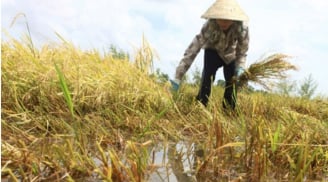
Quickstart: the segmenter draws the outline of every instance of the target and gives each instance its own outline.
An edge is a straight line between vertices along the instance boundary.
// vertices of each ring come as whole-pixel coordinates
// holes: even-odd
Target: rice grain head
[[[284,54],[278,53],[269,56],[250,65],[240,77],[239,81],[241,86],[246,86],[248,81],[253,82],[262,86],[266,89],[270,90],[271,85],[272,85],[274,80],[286,78],[287,76],[286,71],[293,70],[297,70],[296,66],[293,65],[286,60],[291,57],[289,56]]]

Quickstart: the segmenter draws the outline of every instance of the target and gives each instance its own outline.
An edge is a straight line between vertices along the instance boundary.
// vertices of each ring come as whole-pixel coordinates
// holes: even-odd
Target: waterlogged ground
[[[206,171],[206,176],[197,176],[197,171],[201,165],[205,158],[206,149],[202,146],[196,144],[192,142],[184,142],[182,141],[177,143],[169,142],[156,144],[155,146],[149,147],[148,151],[149,157],[148,162],[149,160],[150,165],[149,169],[145,176],[145,181],[152,182],[185,182],[208,181],[227,181],[240,180],[245,177],[245,173],[238,173],[236,170],[236,166],[232,165],[225,168],[226,169],[218,169],[217,174],[212,171]],[[89,178],[84,181],[100,181],[93,178]],[[94,159],[99,166],[102,162],[98,159]],[[122,160],[123,162],[126,160]]]
[[[247,173],[241,161],[237,162],[235,157],[238,153],[242,153],[243,147],[235,147],[233,152],[229,149],[221,153],[216,157],[211,156],[211,151],[208,150],[206,144],[202,143],[197,144],[192,141],[189,142],[181,141],[177,143],[171,142],[161,142],[154,145],[148,146],[147,151],[148,158],[147,162],[148,167],[144,177],[144,181],[151,182],[178,182],[219,181],[228,182],[247,181]],[[273,173],[271,174],[266,174],[266,177],[264,181],[290,181],[290,175],[285,173],[283,178],[276,179],[275,176],[278,174]],[[318,176],[314,179],[306,176],[304,181],[315,182],[324,182],[328,181],[327,173],[325,176]],[[93,176],[79,179],[78,181],[93,182],[98,182],[102,181],[96,173]],[[218,165],[212,166],[209,165],[204,171],[202,168],[210,155],[211,162],[216,159]],[[102,162],[97,158],[93,158],[97,166],[101,166]],[[8,178],[2,178],[1,181],[8,182],[13,181]],[[121,159],[121,162],[125,163],[127,159]],[[127,151],[123,150],[121,152],[125,153]],[[106,152],[106,156],[110,154]],[[232,161],[228,161],[230,157]],[[65,178],[63,175],[63,181]]]
[[[171,181],[169,182],[179,181],[181,182],[196,181],[195,171],[197,164],[197,158],[201,158],[194,153],[196,145],[192,143],[184,142],[175,143],[171,142],[169,143],[160,143],[156,145],[149,148],[148,151],[150,155],[149,160],[151,164],[151,168],[145,178],[146,181],[152,182]],[[97,165],[101,165],[101,161],[96,158],[94,160]],[[86,181],[94,181],[97,179],[90,178]],[[202,155],[200,151],[198,155]]]
[[[206,155],[209,155],[209,151],[207,151],[205,144],[198,144],[191,142],[180,142],[176,143],[163,143],[159,144],[152,149],[151,159],[153,164],[158,167],[149,175],[146,180],[150,182],[156,182],[160,181],[167,182],[179,182],[214,181],[242,181],[246,179],[246,173],[244,173],[242,168],[233,162],[227,164],[221,165],[221,168],[209,169],[204,170],[202,174],[196,173],[202,170],[201,168],[204,166],[204,162],[206,159]],[[220,158],[225,159],[230,158],[229,154],[220,153]]]
[[[151,160],[153,164],[157,168],[151,174],[147,176],[146,181],[153,182],[185,182],[208,181],[227,181],[232,182],[243,181],[247,181],[247,175],[243,166],[239,166],[235,162],[231,161],[230,165],[225,159],[225,164],[220,165],[215,167],[215,169],[211,169],[206,171],[201,175],[197,175],[197,171],[200,171],[201,165],[204,164],[204,160],[206,160],[206,155],[209,155],[206,149],[206,145],[198,144],[191,142],[181,142],[177,143],[162,143],[158,145],[151,149]],[[305,177],[304,181],[315,182],[328,182],[328,173],[324,176],[318,176],[314,179],[306,176]],[[289,174],[285,174],[283,178],[279,179],[275,179],[274,175],[277,175],[273,173],[268,175],[264,181],[290,181],[290,177]],[[230,154],[221,153],[220,156],[224,159],[231,157]]]
[[[149,175],[147,180],[152,182],[159,181],[196,181],[196,177],[195,170],[196,172],[198,158],[202,158],[202,154],[200,151],[197,156],[195,152],[195,144],[191,143],[183,142],[178,143],[174,143],[160,144],[154,148],[152,153],[151,158],[153,164],[158,167],[154,172]]]
[[[245,171],[242,166],[238,166],[235,162],[231,161],[231,164],[225,164],[210,170],[205,171],[203,175],[197,175],[197,171],[199,171],[201,166],[206,159],[206,155],[208,155],[208,151],[206,151],[206,145],[198,144],[191,142],[181,142],[177,143],[161,143],[150,149],[151,155],[150,160],[154,167],[153,172],[146,176],[146,181],[153,182],[185,182],[208,181],[247,181],[247,175]],[[281,179],[275,179],[274,174],[267,174],[265,181],[290,181],[289,175],[287,174]],[[305,176],[305,181],[315,182],[328,181],[328,176],[317,176],[315,180]],[[229,154],[220,153],[220,156],[225,159],[230,158]]]

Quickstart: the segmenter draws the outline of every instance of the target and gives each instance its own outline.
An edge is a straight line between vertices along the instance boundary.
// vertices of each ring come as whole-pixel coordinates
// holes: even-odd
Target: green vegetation
[[[204,154],[196,162],[194,175],[198,179],[206,179],[210,181],[227,181],[231,180],[250,181],[266,181],[270,180],[301,181],[308,179],[326,180],[328,173],[328,99],[312,100],[305,97],[297,98],[262,92],[239,92],[238,97],[238,111],[234,113],[222,111],[221,104],[223,89],[219,86],[214,86],[211,100],[207,109],[194,100],[198,87],[184,84],[178,94],[171,94],[166,75],[158,71],[150,76],[148,66],[152,65],[153,56],[149,48],[143,47],[139,49],[138,59],[133,62],[126,60],[127,56],[114,56],[110,53],[102,55],[96,51],[82,51],[66,41],[59,45],[53,44],[37,49],[22,41],[12,40],[8,42],[2,42],[2,71],[1,149],[2,178],[10,178],[14,181],[83,181],[89,179],[109,181],[147,181],[149,174],[155,173],[160,165],[171,166],[167,163],[157,164],[153,162],[151,148],[162,143],[165,151],[165,143],[187,141],[195,144]],[[179,152],[173,157],[169,156],[169,161],[183,158]],[[235,175],[226,175],[226,171],[230,172],[235,171]],[[174,170],[179,165],[172,163]],[[169,148],[169,153],[176,153]]]

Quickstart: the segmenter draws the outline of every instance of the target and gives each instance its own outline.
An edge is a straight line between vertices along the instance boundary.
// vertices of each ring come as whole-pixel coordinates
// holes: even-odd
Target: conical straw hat
[[[235,0],[216,0],[216,1],[202,16],[202,18],[209,19],[224,19],[231,20],[244,21],[248,21],[248,17]]]

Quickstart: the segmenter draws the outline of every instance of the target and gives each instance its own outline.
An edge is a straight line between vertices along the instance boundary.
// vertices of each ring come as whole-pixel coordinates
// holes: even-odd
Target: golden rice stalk
[[[149,74],[153,72],[153,62],[155,58],[159,59],[159,58],[155,50],[151,48],[150,44],[149,43],[146,39],[144,35],[143,34],[142,44],[140,48],[135,48],[135,56],[134,63],[137,68],[143,72]]]
[[[258,84],[262,86],[266,89],[270,89],[273,80],[282,79],[287,77],[286,71],[291,70],[297,70],[296,66],[293,65],[287,61],[286,60],[286,59],[291,57],[289,56],[284,54],[278,53],[269,56],[265,58],[250,65],[240,77],[239,80],[239,84],[242,86],[246,85],[248,81]]]

